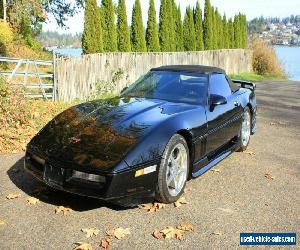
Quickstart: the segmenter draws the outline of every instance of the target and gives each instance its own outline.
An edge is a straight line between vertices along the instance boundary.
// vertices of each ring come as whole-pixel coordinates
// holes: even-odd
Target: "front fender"
[[[165,148],[171,137],[179,131],[186,130],[194,137],[194,132],[198,128],[202,128],[206,123],[206,117],[205,110],[203,106],[199,106],[198,108],[181,113],[172,115],[165,120],[159,123],[155,126],[145,135],[141,138],[139,140],[129,153],[124,157],[124,160],[127,164],[129,168],[137,167],[143,164],[152,163],[158,164],[159,163],[165,149]],[[114,170],[119,171],[118,168]]]

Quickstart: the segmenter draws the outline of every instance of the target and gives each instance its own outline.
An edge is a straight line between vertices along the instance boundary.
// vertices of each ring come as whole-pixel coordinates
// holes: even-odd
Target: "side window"
[[[239,90],[240,89],[240,85],[236,83],[234,83],[227,75],[226,78],[229,83],[230,87],[233,93],[234,92],[235,92]]]
[[[231,95],[231,89],[227,80],[224,74],[213,74],[211,75],[210,84],[210,94],[214,94],[223,96],[227,98],[227,97]]]

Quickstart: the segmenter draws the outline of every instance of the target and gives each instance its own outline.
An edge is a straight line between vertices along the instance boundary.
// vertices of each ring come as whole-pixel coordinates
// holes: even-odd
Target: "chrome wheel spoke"
[[[242,125],[241,137],[243,145],[246,146],[248,144],[250,136],[251,130],[251,125],[250,116],[249,112],[245,112],[244,115]]]
[[[166,182],[170,195],[175,196],[177,196],[181,191],[184,185],[186,180],[187,170],[187,153],[185,148],[183,144],[179,144],[174,147],[174,148],[171,153],[168,160],[168,166],[166,176]]]

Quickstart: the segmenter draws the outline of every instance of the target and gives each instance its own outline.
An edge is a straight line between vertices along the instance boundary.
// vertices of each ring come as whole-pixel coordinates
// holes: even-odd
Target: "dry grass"
[[[38,100],[31,100],[25,99],[23,90],[10,86],[0,79],[0,153],[15,153],[24,151],[27,144],[32,137],[49,121],[57,114],[71,106],[71,103],[55,103],[50,101]]]
[[[253,49],[253,69],[257,74],[262,75],[270,75],[281,78],[284,78],[285,74],[281,64],[279,62],[276,55],[275,50],[271,47],[263,40],[259,38],[255,38],[252,42],[251,48]]]

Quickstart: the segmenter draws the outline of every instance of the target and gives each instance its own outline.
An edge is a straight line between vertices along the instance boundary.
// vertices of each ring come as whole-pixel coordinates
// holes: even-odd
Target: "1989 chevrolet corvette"
[[[233,152],[246,150],[251,136],[256,130],[256,108],[255,85],[249,82],[229,79],[222,69],[205,66],[181,66],[164,66],[152,69],[148,73],[122,92],[120,96],[111,99],[92,101],[74,106],[60,114],[47,124],[28,144],[25,159],[25,168],[36,177],[52,187],[73,193],[97,198],[125,206],[132,206],[153,198],[164,203],[172,203],[182,195],[187,180],[201,175]]]

